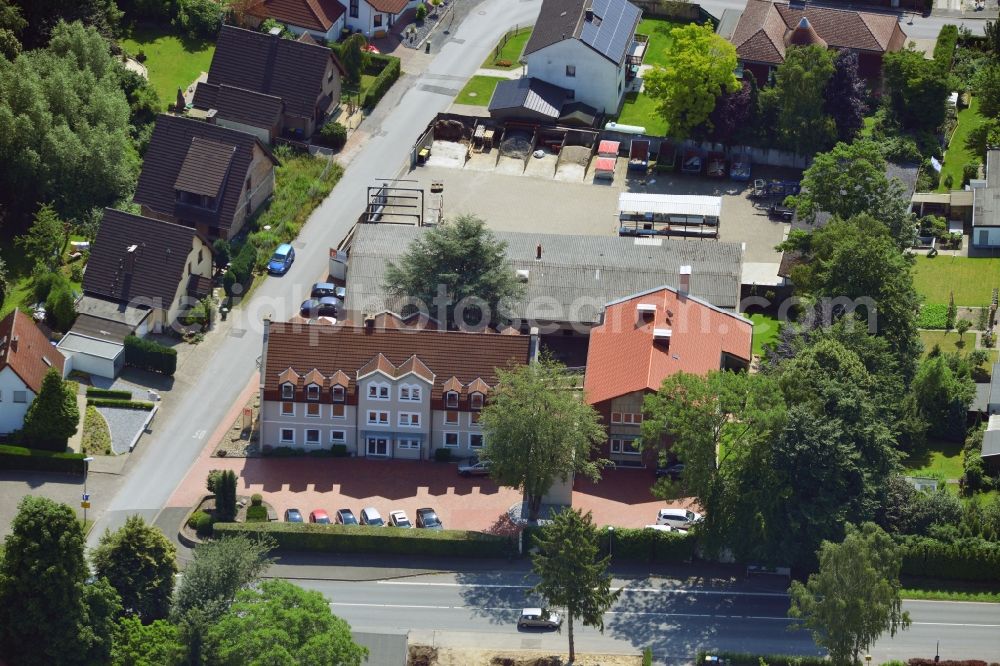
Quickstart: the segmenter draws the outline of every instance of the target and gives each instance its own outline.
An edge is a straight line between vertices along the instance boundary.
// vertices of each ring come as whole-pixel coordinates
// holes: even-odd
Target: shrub
[[[62,283],[52,288],[45,300],[45,309],[49,320],[57,330],[67,331],[71,328],[76,316],[75,303],[72,291],[68,283]]]
[[[760,654],[719,651],[708,652],[699,649],[695,663],[706,663],[705,656],[715,656],[719,658],[719,663],[723,663],[727,666],[759,666],[763,663],[769,666],[830,666],[830,662],[825,657],[811,656],[799,656],[775,654]]]
[[[346,144],[347,136],[347,128],[339,122],[327,122],[321,129],[316,138],[314,138],[314,142],[321,144],[336,150],[340,150]]]
[[[150,411],[155,407],[153,403],[148,402],[102,398],[97,398],[87,397],[87,405],[95,407],[107,407],[123,409],[127,409],[141,411]]]
[[[504,557],[509,553],[510,541],[505,537],[470,531],[452,530],[399,530],[380,527],[303,524],[276,522],[245,524],[220,522],[213,527],[216,536],[242,534],[271,537],[280,549],[317,552],[475,557]]]
[[[428,11],[426,6],[423,2],[416,7],[415,15],[416,21],[423,21],[427,17]]]
[[[140,50],[136,55],[135,60],[140,63],[144,63],[147,59],[147,57],[144,51]]]
[[[912,658],[907,661],[908,666],[990,666],[986,661],[980,660],[936,660],[932,658]]]
[[[918,317],[917,324],[918,328],[931,329],[945,329],[947,325],[947,320],[948,306],[944,304],[926,304],[921,307]]]
[[[229,264],[232,258],[231,245],[226,239],[219,238],[215,240],[212,246],[213,252],[213,260],[216,267],[221,269],[222,268]]]
[[[252,277],[258,258],[258,254],[255,245],[251,242],[245,242],[236,256],[232,261],[229,270],[233,275],[235,283],[246,286]],[[227,291],[227,295],[233,295],[231,291]]]
[[[268,515],[266,507],[260,506],[253,506],[253,505],[247,508],[246,518],[246,522],[251,523],[259,523],[268,522]]]
[[[70,267],[70,279],[73,281],[78,283],[83,281],[84,274],[83,265],[81,262],[75,262]]]
[[[124,339],[124,361],[126,366],[138,368],[170,376],[176,371],[176,350],[153,341],[130,335]]]
[[[223,470],[219,470],[210,470],[206,478],[206,487],[209,492],[213,494],[218,493],[219,486],[223,472]]]
[[[216,484],[215,499],[215,513],[219,520],[227,522],[233,520],[236,514],[237,508],[236,504],[237,482],[237,478],[234,471],[229,470],[221,471]]]
[[[661,563],[690,561],[693,557],[696,539],[693,533],[671,532],[641,528],[616,528],[612,534],[606,530],[601,530],[601,548],[607,553],[609,545],[614,559]]]
[[[337,458],[348,457],[348,449],[346,444],[335,444],[331,446],[331,452],[332,456]]]
[[[1000,543],[987,541],[979,538],[963,538],[950,543],[923,537],[907,537],[902,542],[903,559],[901,573],[905,575],[972,581],[1000,581]]]
[[[223,287],[227,296],[232,297],[237,294],[233,294],[233,287],[237,282],[236,277],[232,270],[227,270],[223,277]]]
[[[254,493],[251,497],[251,507],[257,507],[262,506],[263,502],[262,495],[258,493]]]
[[[278,457],[295,457],[304,456],[306,452],[304,450],[285,446],[277,446],[279,447],[274,447],[269,450],[265,448],[263,452],[265,456]]]
[[[174,23],[189,37],[193,39],[214,39],[221,27],[223,14],[222,5],[214,0],[177,0],[177,13]]]
[[[132,392],[127,390],[121,390],[103,389],[91,386],[86,388],[86,396],[89,398],[104,398],[120,400],[132,400]]]
[[[400,59],[392,56],[382,56],[372,54],[372,61],[384,63],[383,67],[372,84],[365,92],[362,102],[362,106],[369,109],[374,107],[386,93],[392,85],[400,76]]]
[[[207,536],[211,534],[214,521],[211,515],[202,510],[198,510],[193,513],[188,520],[187,526],[195,530],[199,536]]]
[[[443,448],[437,448],[434,453],[434,460],[437,462],[447,462],[451,461],[452,457],[452,453],[451,449]]]
[[[0,470],[44,471],[83,475],[85,466],[83,459],[85,454],[46,451],[16,446],[0,445]]]
[[[963,165],[962,178],[962,186],[964,187],[970,180],[978,178],[980,164],[977,160]]]
[[[959,37],[958,26],[951,24],[945,24],[941,29],[938,35],[933,52],[933,59],[941,65],[943,71],[947,72],[951,71],[954,56]]]

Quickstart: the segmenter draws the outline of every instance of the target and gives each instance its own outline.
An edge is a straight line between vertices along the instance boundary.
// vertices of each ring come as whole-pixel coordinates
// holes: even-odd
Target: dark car
[[[354,525],[358,525],[358,520],[350,509],[341,509],[336,512],[335,519],[336,524],[347,525],[347,526]]]
[[[346,295],[346,290],[343,286],[338,286],[332,283],[323,282],[313,284],[310,293],[311,298],[315,299],[319,299],[330,296],[335,297],[343,301]]]
[[[677,481],[683,477],[685,467],[684,463],[673,463],[665,466],[659,467],[656,470],[656,477],[659,478],[666,477],[673,481]]]
[[[289,269],[294,261],[295,257],[294,248],[289,244],[285,243],[280,245],[270,259],[267,266],[269,274],[278,275],[284,275]]]
[[[433,508],[420,508],[416,510],[416,527],[435,530],[439,530],[443,529],[443,525]]]
[[[300,307],[300,315],[307,318],[326,317],[336,317],[342,308],[342,302],[337,298],[332,296],[328,296],[317,299],[311,298],[304,301]]]
[[[294,523],[304,523],[303,518],[301,513],[299,509],[295,508],[291,508],[286,510],[284,516],[285,522]]]

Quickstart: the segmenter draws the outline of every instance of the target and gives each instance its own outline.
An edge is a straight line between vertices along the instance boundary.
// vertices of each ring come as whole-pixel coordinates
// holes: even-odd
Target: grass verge
[[[991,301],[993,288],[1000,287],[1000,258],[975,258],[948,256],[940,255],[931,259],[921,255],[916,257],[914,269],[914,284],[917,291],[928,303],[948,303],[952,291],[957,306],[981,306]]]
[[[110,431],[106,422],[102,415],[97,411],[96,407],[87,405],[85,414],[82,438],[83,453],[87,455],[112,455]]]
[[[752,342],[752,354],[757,355],[762,355],[765,346],[773,342],[777,339],[781,322],[776,318],[762,313],[755,313],[750,316],[750,320],[754,323]]]
[[[524,28],[509,39],[500,50],[498,55],[494,56],[496,50],[495,48],[483,63],[482,68],[506,70],[513,69],[520,66],[518,60],[526,44],[532,33],[532,27]],[[505,66],[497,63],[501,61],[512,63]]]
[[[966,582],[914,577],[905,577],[902,581],[901,597],[905,599],[951,601],[983,602],[1000,603],[1000,587]]]
[[[472,77],[456,97],[455,103],[478,106],[488,106],[493,93],[498,83],[508,79],[501,77],[481,76],[477,75]]]
[[[979,161],[979,157],[970,149],[969,140],[971,133],[987,120],[979,112],[979,103],[977,98],[973,97],[970,102],[970,106],[958,112],[957,117],[957,125],[949,144],[944,157],[938,191],[946,192],[952,189],[961,189],[962,185],[964,164]],[[949,175],[952,179],[951,188],[945,184]]]
[[[133,27],[127,38],[121,40],[121,46],[133,57],[141,51],[146,55],[145,65],[148,71],[150,82],[157,93],[164,108],[175,101],[177,89],[185,89],[204,71],[208,71],[215,48],[214,43],[187,39],[178,36],[170,26],[146,26]]]

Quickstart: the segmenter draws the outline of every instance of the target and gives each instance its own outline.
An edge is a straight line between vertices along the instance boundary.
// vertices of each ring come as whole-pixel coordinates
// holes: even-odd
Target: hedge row
[[[830,666],[831,662],[824,657],[812,656],[801,656],[777,654],[760,654],[723,651],[712,651],[698,650],[695,663],[704,665],[708,656],[718,657],[724,666],[760,666],[763,662],[769,666]]]
[[[122,400],[132,400],[132,392],[127,390],[119,390],[103,389],[91,386],[86,388],[86,394],[88,398],[102,398]]]
[[[227,295],[233,296],[233,285],[238,284],[242,286],[248,285],[252,277],[258,261],[258,256],[257,249],[252,242],[248,241],[244,243],[239,252],[230,264],[229,269],[224,277],[223,285]]]
[[[142,369],[170,376],[176,371],[177,353],[175,349],[160,344],[153,341],[130,335],[124,339],[124,362],[126,366]]]
[[[946,73],[951,71],[955,52],[959,37],[958,26],[951,24],[945,24],[941,29],[937,38],[933,52],[933,59],[940,64],[943,69]]]
[[[59,452],[53,452],[8,445],[0,445],[0,469],[7,470],[47,471],[74,474],[83,474],[85,466],[83,454]]]
[[[908,666],[1000,666],[995,662],[988,663],[982,660],[941,660],[937,661],[932,658],[910,658],[907,663]]]
[[[87,402],[87,406],[102,407],[111,407],[115,408],[136,410],[143,411],[151,411],[153,408],[153,403],[138,401],[104,398],[94,398],[88,397]]]
[[[615,561],[638,561],[650,563],[673,563],[690,561],[693,557],[696,545],[696,539],[693,533],[685,532],[672,532],[643,528],[615,528],[613,534],[605,529],[600,529],[600,544],[603,553],[611,552]],[[528,548],[535,546],[534,535],[541,529],[537,527],[525,528],[524,546]]]
[[[374,108],[399,77],[401,71],[399,58],[392,56],[379,55],[371,54],[371,63],[383,62],[384,65],[372,84],[365,92],[361,105],[369,109]]]
[[[904,540],[901,545],[903,556],[901,573],[905,575],[957,580],[978,581],[1000,581],[1000,543],[974,538],[961,539],[951,543],[920,537],[911,537]]]
[[[289,550],[346,553],[391,554],[468,557],[507,557],[512,546],[508,538],[469,531],[449,530],[402,529],[382,527],[323,525],[300,523],[271,522],[267,523],[218,523],[214,525],[215,537],[235,534],[266,535],[274,539],[278,548]]]

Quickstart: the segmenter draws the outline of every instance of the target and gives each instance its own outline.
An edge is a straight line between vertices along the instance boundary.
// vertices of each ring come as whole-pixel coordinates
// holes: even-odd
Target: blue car
[[[268,263],[268,273],[276,275],[283,275],[288,271],[295,259],[295,253],[293,247],[289,244],[285,243],[278,247]]]
[[[304,522],[302,515],[299,509],[295,508],[290,508],[285,511],[285,522],[294,523],[300,523]]]

